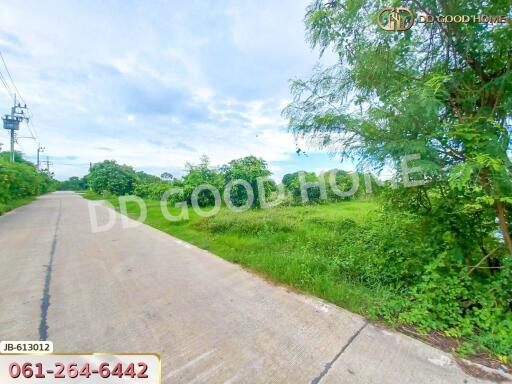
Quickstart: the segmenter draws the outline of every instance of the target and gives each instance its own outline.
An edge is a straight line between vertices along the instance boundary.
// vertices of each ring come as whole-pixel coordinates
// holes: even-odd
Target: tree
[[[155,176],[147,173],[143,171],[138,171],[137,173],[136,171],[137,180],[138,182],[143,183],[154,183],[159,182],[162,180],[157,176]]]
[[[131,166],[123,165],[119,165],[115,160],[106,160],[102,162],[94,164],[91,168],[87,178],[88,183],[94,192],[99,193],[108,192],[117,195],[131,194],[133,192],[137,179],[137,175]]]
[[[61,182],[58,188],[59,190],[74,191],[82,191],[86,189],[87,189],[87,184],[84,178],[81,178],[74,176],[68,179],[68,180]]]
[[[257,179],[267,177],[271,175],[265,160],[252,156],[248,156],[243,158],[233,160],[223,167],[222,168],[226,183],[233,182],[236,180],[244,180],[250,185],[253,193],[255,206],[259,206],[260,202],[260,199]],[[231,200],[234,205],[239,206],[243,205],[247,202],[248,198],[247,190],[243,185],[235,184],[231,190]],[[272,190],[272,184],[269,180],[262,183],[265,195],[266,199]]]
[[[313,172],[299,171],[290,174],[286,174],[283,176],[282,183],[291,196],[292,201],[296,204],[302,203],[302,194],[300,182],[299,175],[302,172],[304,176],[304,181],[307,183],[318,183],[320,178]],[[308,188],[307,187],[306,191],[309,203],[319,203],[321,199],[321,191],[319,187],[315,186],[312,186]]]
[[[292,81],[293,102],[283,111],[289,120],[290,129],[298,136],[366,165],[381,169],[388,163],[399,164],[403,155],[420,154],[422,159],[415,162],[425,170],[425,175],[415,177],[427,180],[428,184],[413,188],[405,194],[414,197],[429,215],[439,214],[440,224],[443,212],[450,211],[464,220],[477,216],[481,218],[477,228],[456,221],[446,229],[453,233],[458,247],[464,247],[466,259],[471,252],[467,250],[477,245],[487,254],[484,241],[491,241],[489,235],[495,230],[493,217],[497,219],[507,250],[512,253],[512,242],[507,218],[512,208],[512,164],[507,154],[511,147],[512,76],[510,70],[512,62],[512,28],[506,24],[464,23],[418,23],[406,32],[389,32],[380,29],[375,21],[381,7],[389,6],[388,2],[364,0],[353,2],[335,0],[328,3],[316,0],[308,7],[305,19],[309,43],[323,52],[332,48],[339,61],[329,68],[320,68],[310,79]],[[511,5],[508,0],[499,0],[485,3],[469,0],[457,2],[420,1],[410,1],[416,11],[428,15],[510,15]]]
[[[318,175],[313,172],[300,171],[284,175],[282,181],[292,200],[295,204],[299,204],[303,202],[299,174],[303,172],[303,182],[317,184],[318,186],[311,184],[306,189],[308,203],[319,203],[323,200],[332,202],[350,199],[362,196],[365,191],[365,179],[363,174],[352,175],[345,171],[337,169],[332,169],[322,174]],[[378,190],[376,183],[372,181],[372,192]],[[319,185],[323,185],[325,192],[323,196]],[[357,176],[358,181],[354,186],[354,180]]]
[[[349,199],[358,198],[365,194],[365,179],[364,174],[360,173],[356,174],[352,174],[346,171],[338,169],[332,169],[324,173],[324,180],[326,187],[326,193],[328,200],[333,201],[345,200]],[[373,193],[378,191],[378,185],[372,180],[371,192]],[[335,180],[332,180],[333,176]]]
[[[216,169],[210,166],[210,162],[207,156],[202,156],[199,164],[195,165],[188,163],[186,165],[186,173],[183,179],[183,185],[184,195],[187,200],[191,201],[192,194],[196,187],[206,184],[212,186],[221,192],[222,192],[224,184],[224,179],[222,174]],[[213,193],[207,190],[202,190],[198,196],[198,204],[201,206],[210,206],[215,204],[215,201]]]
[[[23,158],[22,153],[18,151],[14,151],[14,162],[19,163],[23,163],[32,164],[24,159]],[[6,161],[10,161],[10,152],[8,151],[3,151],[5,152],[0,152],[0,159],[2,159]]]
[[[174,177],[171,173],[167,172],[163,172],[160,177],[161,177],[162,180],[167,181],[171,181],[175,178]]]
[[[282,183],[285,187],[289,187],[291,184],[293,180],[298,174],[296,171],[295,173],[285,174],[282,179]]]

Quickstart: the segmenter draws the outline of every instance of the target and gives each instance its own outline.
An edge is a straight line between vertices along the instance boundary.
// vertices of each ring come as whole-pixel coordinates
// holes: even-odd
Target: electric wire
[[[20,149],[20,153],[22,156],[24,152],[25,152],[23,147],[20,141],[19,142],[19,137],[16,137],[15,139],[15,143],[17,144]]]
[[[16,93],[20,98],[22,102],[26,105],[27,104],[23,97],[16,86],[15,82],[14,82],[6,63],[2,53],[0,50],[0,57],[3,63],[4,67],[5,68],[9,78],[10,79]]]
[[[13,95],[11,90],[6,82],[4,77],[1,71],[0,72],[0,79],[4,86],[9,96],[9,97],[13,98]]]
[[[9,70],[3,55],[0,50],[0,58],[6,71],[11,83],[15,90],[16,94],[25,105],[26,106],[27,104],[21,93],[17,87]],[[33,115],[30,109],[27,110],[29,118],[27,122],[27,126],[29,130],[33,140],[38,141],[38,133],[36,128],[32,121]],[[0,77],[5,86],[9,91],[10,96],[13,97],[12,92],[0,70]]]
[[[27,125],[32,136],[32,140],[33,139],[37,141],[38,133],[36,129],[34,124],[30,121],[32,120],[28,120]],[[34,128],[34,132],[33,130]]]

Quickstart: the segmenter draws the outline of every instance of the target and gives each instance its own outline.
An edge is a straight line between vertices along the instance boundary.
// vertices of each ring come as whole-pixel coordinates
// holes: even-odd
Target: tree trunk
[[[509,251],[512,253],[512,240],[506,219],[505,211],[503,206],[501,202],[497,199],[495,201],[495,205],[499,223],[504,239],[506,245]]]

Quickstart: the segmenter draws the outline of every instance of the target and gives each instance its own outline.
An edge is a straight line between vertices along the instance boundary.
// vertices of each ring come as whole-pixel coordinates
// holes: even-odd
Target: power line
[[[30,133],[30,137],[24,137],[18,136],[18,138],[29,138],[38,142],[38,151],[37,155],[39,161],[39,153],[41,147],[40,147],[37,130],[32,121],[33,116],[31,112],[27,107],[27,104],[21,93],[17,87],[7,65],[4,56],[0,50],[0,57],[10,82],[16,93],[14,93],[9,86],[8,83],[1,70],[0,71],[0,79],[9,94],[14,100],[14,106],[11,115],[11,120],[16,119],[16,127],[10,127],[11,131],[11,161],[13,161],[14,151],[15,132],[14,131],[19,129],[19,123],[25,119],[27,122],[27,127]],[[16,99],[17,95],[25,105],[21,107],[21,104],[16,105]],[[4,117],[4,128],[6,128],[5,124],[6,118],[9,124],[9,116]],[[17,139],[16,142],[23,152],[23,147]],[[47,158],[47,171],[49,174],[49,167],[50,163]],[[23,109],[28,113],[23,117]],[[21,115],[17,114],[21,109]],[[39,162],[38,160],[38,170],[39,168]]]
[[[4,86],[9,96],[9,97],[13,98],[13,95],[11,90],[6,82],[4,77],[1,71],[0,72],[0,79]]]
[[[0,50],[0,57],[2,61],[11,82],[17,94],[20,98],[22,102],[26,105],[27,104],[15,84],[8,68],[1,52]]]
[[[34,133],[32,129],[33,125],[31,125],[30,120],[31,119],[27,120],[27,127],[30,133],[31,137],[27,137],[32,139],[36,141],[37,141],[36,135]],[[30,118],[30,115],[29,116]]]
[[[21,93],[17,87],[9,70],[4,57],[0,50],[0,58],[6,71],[12,85],[17,94],[17,95],[26,106],[27,104]],[[30,119],[27,120],[27,126],[33,139],[38,141],[38,134],[37,130],[35,126],[31,120],[33,119],[33,115],[30,110],[27,110]],[[12,92],[6,81],[4,77],[0,72],[1,79],[5,86],[9,89],[12,98]]]
[[[32,136],[34,136],[36,140],[39,140],[38,130],[33,122],[33,114],[32,114],[29,109],[29,118],[30,118],[27,122],[28,127],[32,134]],[[32,127],[35,133],[35,134],[33,133],[31,128],[29,127]]]

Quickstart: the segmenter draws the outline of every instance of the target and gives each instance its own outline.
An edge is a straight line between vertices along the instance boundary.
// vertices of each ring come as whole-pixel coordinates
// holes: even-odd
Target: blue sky
[[[339,166],[339,161],[308,147],[308,157],[296,156],[294,138],[286,131],[286,122],[279,114],[290,99],[288,80],[295,77],[307,77],[318,60],[318,52],[312,51],[304,39],[303,15],[308,1],[293,0],[215,1],[46,1],[1,1],[0,6],[0,47],[18,88],[31,108],[38,136],[52,160],[57,178],[86,174],[89,162],[113,159],[157,175],[165,171],[180,175],[186,162],[197,162],[202,155],[209,156],[213,164],[220,165],[232,159],[252,154],[266,159],[277,179],[285,173],[301,169],[318,171]],[[33,140],[19,139],[19,148],[30,158],[34,158],[36,146]],[[6,92],[0,88],[0,113],[7,113],[12,103]],[[8,143],[7,132],[1,129],[0,142]],[[28,136],[28,128],[24,126],[19,136]]]

